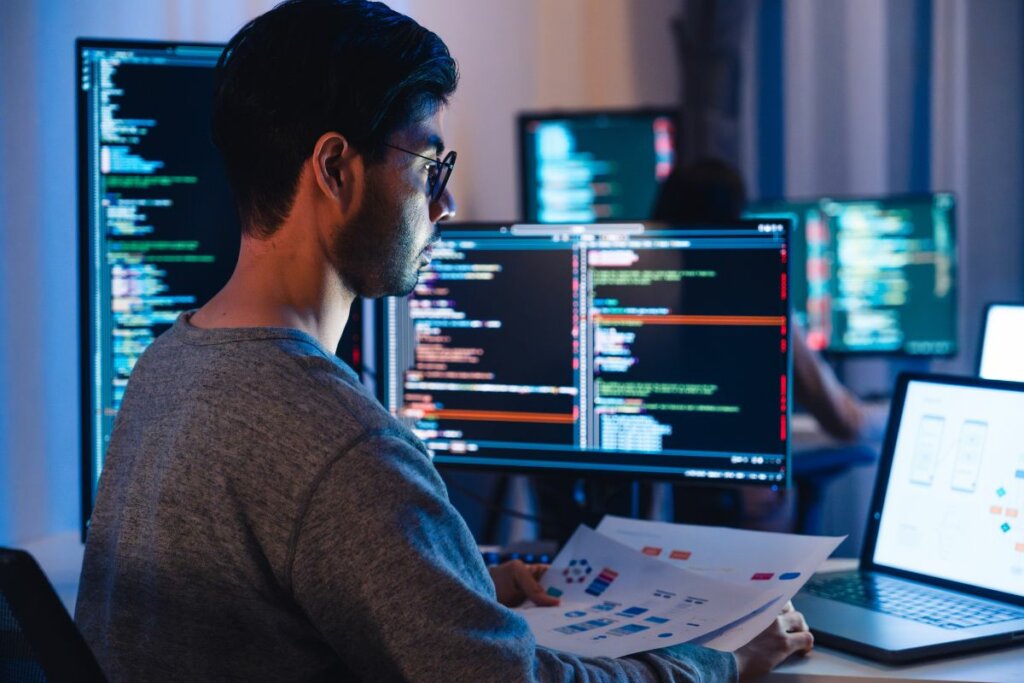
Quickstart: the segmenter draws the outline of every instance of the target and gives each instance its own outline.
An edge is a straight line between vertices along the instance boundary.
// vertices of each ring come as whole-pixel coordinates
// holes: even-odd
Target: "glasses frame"
[[[384,143],[384,146],[433,162],[437,175],[430,176],[428,188],[430,203],[437,202],[442,196],[453,171],[457,155],[456,151],[451,150],[443,158],[426,156],[392,144]]]

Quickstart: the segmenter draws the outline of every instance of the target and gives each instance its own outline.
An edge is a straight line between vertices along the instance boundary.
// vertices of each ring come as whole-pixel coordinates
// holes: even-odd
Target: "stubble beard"
[[[389,201],[380,184],[368,179],[364,201],[358,213],[345,228],[336,230],[331,248],[333,262],[344,283],[359,297],[376,298],[384,296],[404,296],[412,292],[418,281],[421,250],[416,242],[416,231],[410,220],[410,212],[401,202]]]

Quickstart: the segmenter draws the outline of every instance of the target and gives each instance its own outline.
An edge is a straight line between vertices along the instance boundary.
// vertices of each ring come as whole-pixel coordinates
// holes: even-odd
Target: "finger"
[[[810,631],[809,626],[806,620],[802,614],[798,613],[796,614],[800,614],[799,625],[796,631]]]
[[[814,637],[808,630],[804,632],[794,633],[787,635],[787,647],[791,653],[800,653],[805,654],[809,652],[813,649]]]
[[[787,601],[787,602],[783,607],[780,613],[784,614],[790,612],[794,611],[795,609],[791,601]]]
[[[515,572],[516,584],[525,596],[536,604],[542,606],[551,606],[559,604],[559,600],[553,596],[547,594],[545,590],[534,575],[531,566],[525,565],[521,565],[514,568]]]
[[[532,564],[527,566],[529,566],[533,575],[537,580],[541,579],[548,569],[550,565],[548,564]]]
[[[798,632],[808,630],[806,622],[800,612],[793,611],[781,615],[776,619],[784,632]]]

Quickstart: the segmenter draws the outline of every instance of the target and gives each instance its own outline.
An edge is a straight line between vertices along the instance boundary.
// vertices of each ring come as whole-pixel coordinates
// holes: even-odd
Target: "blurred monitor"
[[[774,200],[751,202],[746,215],[759,218],[788,217],[793,221],[792,250],[793,260],[791,289],[795,320],[805,329],[810,348],[838,354],[883,353],[923,356],[950,356],[957,352],[957,290],[955,232],[955,202],[949,193],[899,197],[838,199],[826,198],[802,201]]]
[[[239,222],[220,155],[211,141],[210,126],[215,66],[222,50],[221,45],[97,40],[77,40],[80,320],[82,388],[83,525],[87,523],[117,411],[135,362],[154,339],[171,326],[181,312],[201,306],[224,285],[234,269],[239,247]],[[358,368],[359,316],[350,322],[338,354]]]
[[[786,222],[734,222],[728,225],[647,230],[638,224],[516,226],[442,223],[433,258],[411,296],[384,300],[377,386],[385,406],[425,442],[438,465],[480,469],[685,478],[697,480],[735,480],[779,485],[787,481],[789,382]]]
[[[522,215],[526,223],[584,223],[648,219],[655,200],[659,183],[667,177],[673,167],[675,144],[675,111],[666,110],[623,110],[572,112],[524,113],[518,117],[518,135],[521,152],[521,199]]]
[[[978,368],[978,373],[981,378],[1017,381],[1024,381],[1024,304],[994,303],[987,306],[984,317]]]

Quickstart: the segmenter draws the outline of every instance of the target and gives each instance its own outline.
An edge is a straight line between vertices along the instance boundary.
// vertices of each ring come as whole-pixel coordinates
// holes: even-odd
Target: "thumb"
[[[526,565],[522,565],[516,568],[516,574],[517,584],[529,600],[540,606],[551,606],[558,605],[560,601],[556,598],[548,594],[535,576],[530,566]]]

